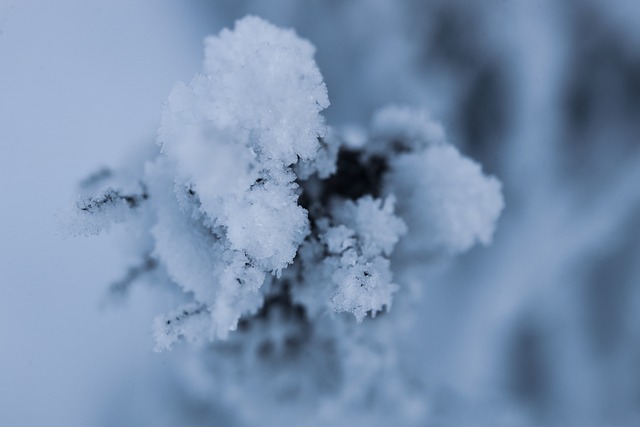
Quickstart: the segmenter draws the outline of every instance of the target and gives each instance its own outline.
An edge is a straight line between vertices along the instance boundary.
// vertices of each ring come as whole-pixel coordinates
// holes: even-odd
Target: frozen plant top
[[[165,106],[158,139],[162,152],[144,160],[143,165],[108,174],[86,188],[86,193],[76,202],[72,231],[93,234],[115,222],[129,222],[142,232],[143,242],[138,242],[141,259],[154,259],[158,278],[164,277],[184,292],[185,305],[155,320],[157,349],[169,349],[177,339],[196,341],[224,339],[241,325],[265,321],[273,301],[288,308],[296,321],[311,324],[329,314],[339,323],[347,319],[338,313],[348,312],[359,322],[391,308],[394,295],[402,289],[402,283],[395,283],[391,269],[393,256],[449,255],[465,251],[478,242],[488,244],[503,206],[500,183],[447,143],[443,129],[423,110],[394,106],[384,108],[374,116],[370,130],[363,130],[365,145],[350,144],[348,135],[327,127],[321,113],[329,104],[326,87],[313,57],[314,47],[290,30],[280,29],[256,17],[247,17],[237,22],[234,29],[206,39],[204,69],[189,84],[177,83]]]
[[[163,115],[159,136],[162,149],[178,177],[198,195],[199,209],[214,226],[222,226],[231,249],[245,253],[263,270],[278,272],[291,263],[299,245],[308,231],[308,219],[303,209],[297,205],[295,175],[289,167],[300,160],[314,161],[320,146],[319,138],[326,136],[326,127],[320,112],[329,105],[326,89],[319,71],[313,59],[314,49],[310,43],[297,37],[293,31],[279,29],[256,17],[247,17],[237,23],[234,31],[223,30],[218,37],[207,37],[203,74],[196,75],[189,86],[178,83],[171,94]]]

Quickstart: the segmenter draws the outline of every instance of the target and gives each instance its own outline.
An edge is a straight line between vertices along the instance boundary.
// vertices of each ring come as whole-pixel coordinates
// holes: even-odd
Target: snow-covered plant
[[[170,349],[180,340],[205,343],[208,371],[216,374],[216,400],[232,406],[255,405],[238,416],[250,423],[260,420],[259,405],[303,397],[323,403],[317,411],[319,423],[372,400],[400,403],[385,415],[418,424],[421,412],[410,397],[425,391],[405,376],[392,340],[402,332],[403,313],[391,316],[395,310],[409,310],[394,303],[410,296],[409,285],[400,280],[403,266],[466,251],[477,243],[489,244],[503,204],[500,183],[448,143],[443,128],[424,110],[391,105],[376,112],[368,129],[355,126],[340,129],[327,126],[321,112],[329,106],[327,90],[314,59],[314,47],[291,30],[281,29],[251,15],[206,40],[203,70],[188,84],[177,83],[164,107],[158,138],[159,150],[130,166],[98,174],[84,182],[85,194],[78,199],[66,230],[73,234],[94,234],[125,221],[134,227],[142,265],[129,274],[129,282],[148,271],[155,271],[154,280],[168,282],[183,294],[184,304],[155,320],[153,327],[157,351]],[[247,397],[262,392],[261,400]]]

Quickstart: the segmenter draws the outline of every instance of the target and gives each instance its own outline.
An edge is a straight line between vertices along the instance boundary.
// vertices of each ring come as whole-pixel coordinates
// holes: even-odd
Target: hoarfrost
[[[496,222],[504,206],[500,183],[496,178],[484,176],[478,164],[462,156],[452,145],[430,147],[420,153],[400,155],[391,162],[391,171],[386,178],[386,191],[398,196],[398,209],[412,231],[424,237],[405,241],[405,247],[413,253],[458,253],[466,251],[476,243],[489,244],[495,229]]]
[[[277,396],[334,394],[327,407],[366,402],[394,354],[392,350],[379,351],[402,325],[390,310],[395,298],[409,286],[393,274],[394,259],[407,253],[446,254],[461,253],[477,243],[489,244],[503,204],[500,182],[483,174],[479,166],[447,143],[443,129],[425,110],[401,106],[385,107],[376,113],[368,130],[356,125],[335,129],[326,127],[321,111],[329,106],[326,88],[314,59],[314,47],[291,31],[280,29],[251,15],[206,41],[204,69],[189,84],[177,83],[164,108],[158,139],[161,150],[133,168],[139,176],[124,175],[121,191],[90,184],[97,195],[86,195],[75,208],[81,227],[92,233],[113,223],[127,221],[142,231],[144,259],[152,259],[159,276],[176,285],[186,303],[170,313],[157,317],[153,325],[157,351],[169,350],[179,341],[211,343],[212,360],[227,370],[211,367],[220,384],[236,391],[218,397],[240,407],[246,399],[232,397],[251,394],[254,381],[263,378]],[[138,198],[125,191],[137,182],[144,184]],[[398,383],[397,396],[411,394]],[[82,222],[84,207],[93,214]],[[389,391],[376,391],[393,401]],[[327,373],[319,376],[316,366],[321,366]],[[267,363],[269,370],[256,371]],[[373,319],[383,312],[385,319]]]

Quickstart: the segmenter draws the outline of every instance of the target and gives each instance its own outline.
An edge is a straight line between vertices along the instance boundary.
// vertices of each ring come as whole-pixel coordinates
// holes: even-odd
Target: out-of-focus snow
[[[441,253],[457,253],[466,251],[477,243],[490,244],[498,219],[504,205],[500,182],[494,177],[486,177],[478,164],[462,156],[454,147],[448,145],[431,147],[417,154],[401,154],[392,162],[386,188],[392,194],[396,194],[401,203],[398,207],[399,212],[406,220],[410,230],[424,237],[417,239],[405,239],[405,248],[409,255],[426,256]]]

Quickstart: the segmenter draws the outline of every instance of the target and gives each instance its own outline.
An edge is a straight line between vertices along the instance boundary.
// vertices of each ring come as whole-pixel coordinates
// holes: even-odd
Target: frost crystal
[[[256,17],[246,17],[206,42],[204,68],[189,84],[177,84],[165,104],[158,140],[161,149],[129,169],[139,173],[111,173],[103,179],[90,179],[93,195],[84,195],[75,207],[79,230],[89,235],[118,222],[127,221],[140,231],[137,236],[141,260],[153,260],[149,268],[181,290],[186,304],[155,320],[154,331],[158,351],[169,349],[179,340],[210,342],[219,366],[233,365],[231,383],[251,394],[250,372],[268,362],[275,395],[338,393],[344,376],[375,388],[375,376],[385,368],[379,349],[394,326],[385,327],[385,319],[372,320],[378,313],[389,313],[394,299],[406,285],[394,279],[394,254],[451,254],[465,251],[476,243],[489,243],[503,205],[500,183],[446,142],[443,129],[426,111],[394,106],[376,112],[369,131],[353,126],[339,130],[327,128],[320,112],[329,105],[326,88],[314,59],[314,47],[290,30],[282,30]],[[368,390],[343,386],[343,401],[367,400]],[[331,363],[325,376],[304,368],[305,364],[321,365]],[[292,374],[293,365],[306,375]]]
[[[278,272],[291,263],[300,244],[308,232],[308,220],[305,210],[297,205],[295,176],[290,167],[300,159],[312,162],[320,150],[319,138],[326,136],[326,128],[320,112],[329,105],[326,89],[319,71],[313,59],[314,49],[310,43],[297,37],[293,31],[279,29],[256,17],[248,17],[238,22],[234,31],[223,30],[219,36],[206,39],[204,74],[195,76],[189,87],[179,83],[171,94],[163,115],[159,138],[163,151],[180,177],[198,196],[201,210],[213,224],[220,227],[233,250],[246,253],[262,270]]]

